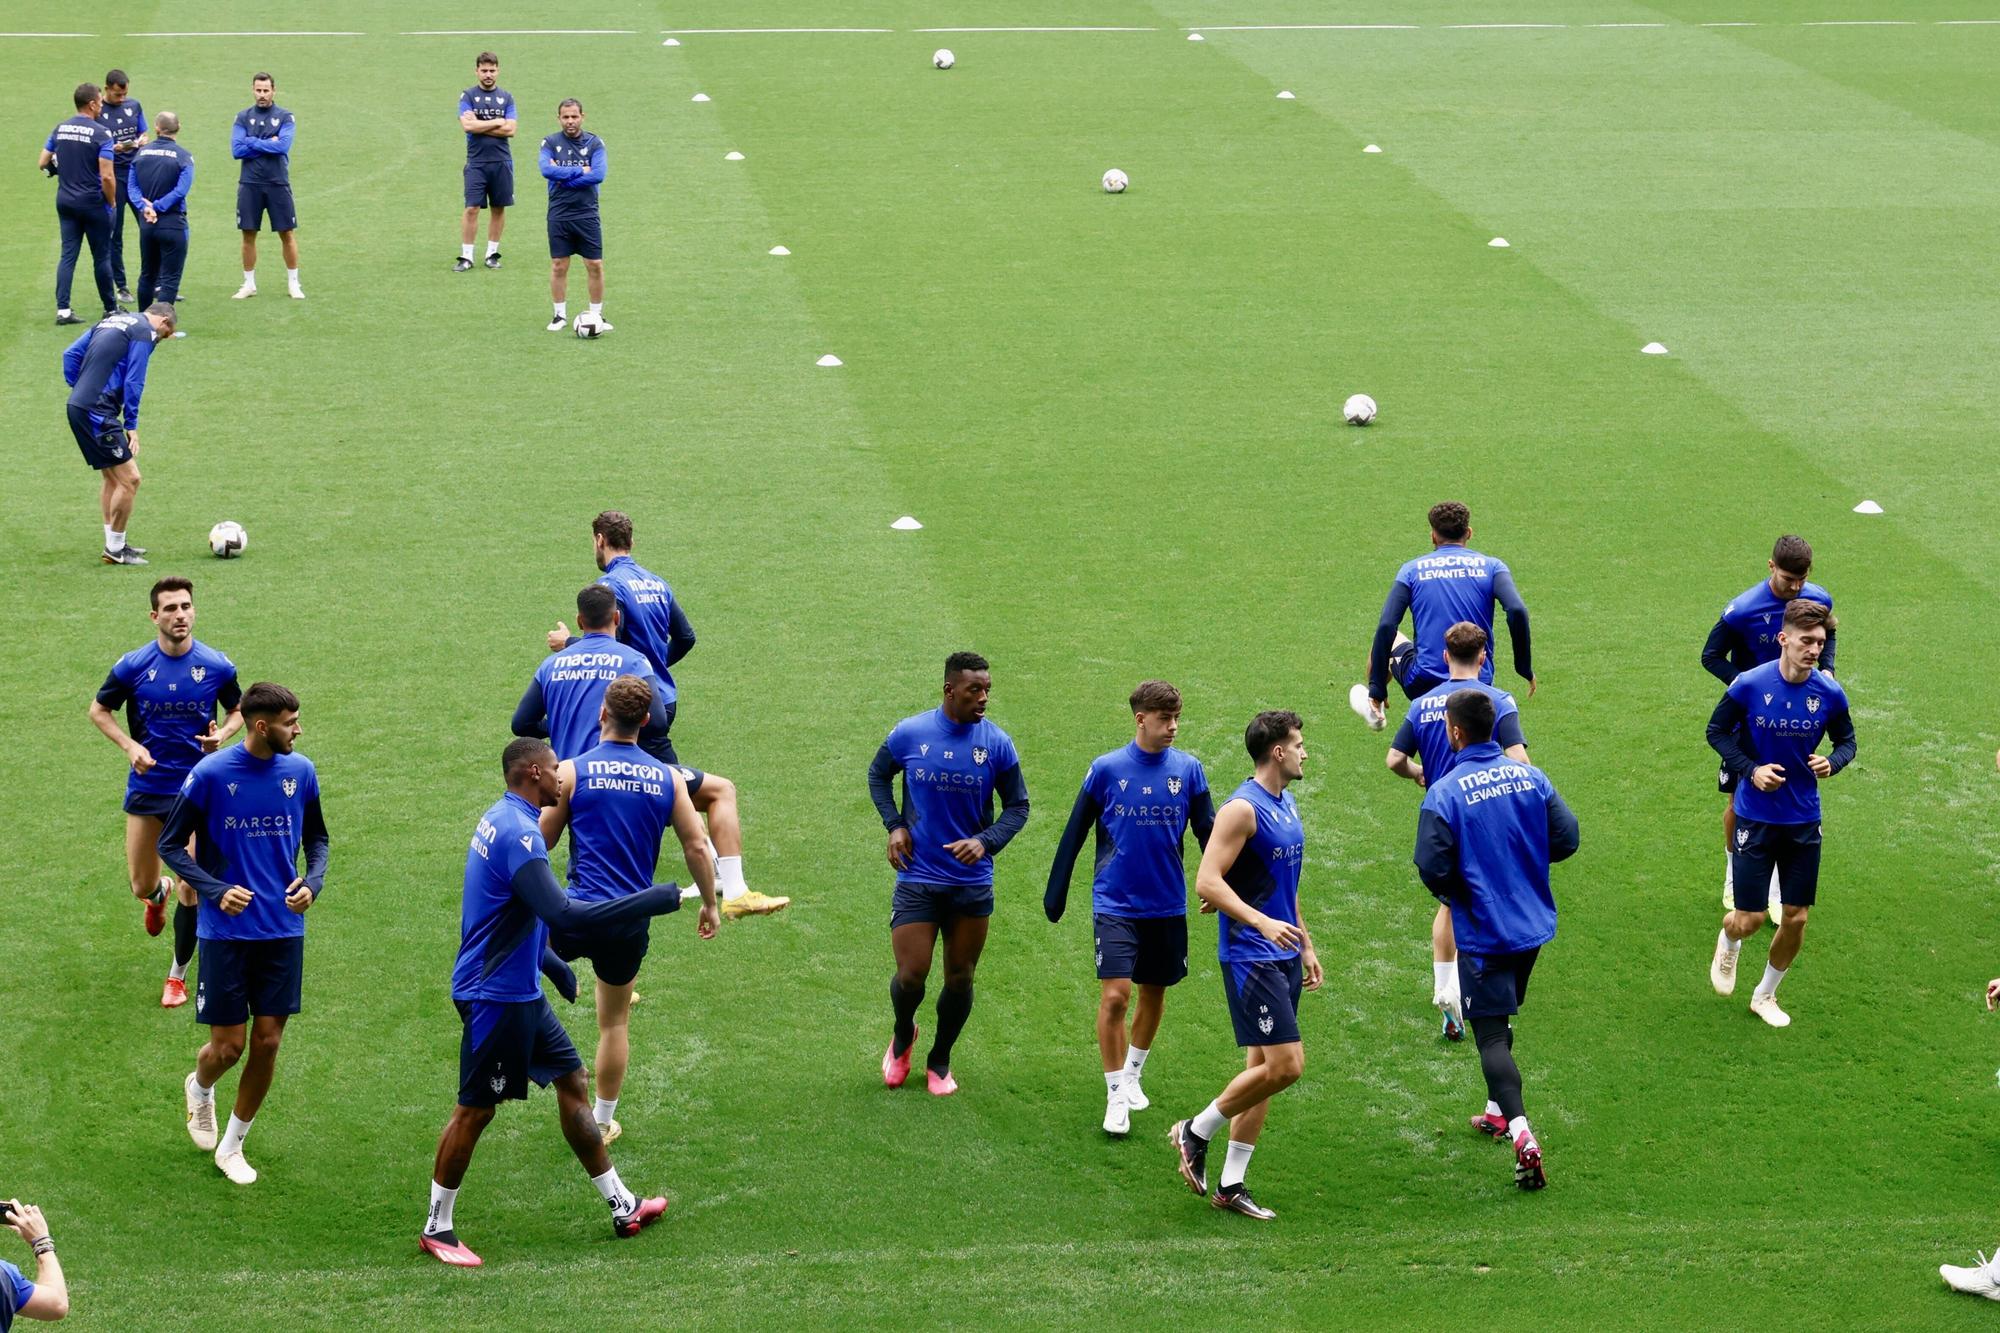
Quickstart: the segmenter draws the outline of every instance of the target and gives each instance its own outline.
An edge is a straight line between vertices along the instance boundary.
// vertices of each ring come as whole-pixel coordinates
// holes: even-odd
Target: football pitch
[[[0,1192],[46,1209],[84,1328],[537,1327],[1975,1327],[1993,1313],[1936,1276],[2000,1240],[1994,1173],[2000,1032],[1978,997],[2000,966],[1995,698],[1978,621],[2000,584],[2000,102],[2000,9],[1954,0],[1518,0],[760,4],[128,6],[65,12],[4,0],[0,28],[95,34],[0,38],[15,182],[0,194],[0,414],[9,774],[0,781]],[[487,1267],[449,1272],[416,1252],[433,1150],[456,1093],[459,1023],[448,997],[466,845],[547,631],[592,577],[589,518],[613,506],[634,516],[638,559],[669,579],[701,637],[679,668],[679,753],[739,784],[749,884],[793,905],[697,942],[691,912],[655,923],[614,1156],[627,1183],[674,1200],[662,1226],[617,1243],[541,1092],[494,1120],[457,1201],[457,1228]],[[1129,689],[1155,675],[1186,694],[1181,739],[1223,794],[1248,773],[1241,729],[1263,707],[1306,717],[1304,906],[1328,979],[1302,1006],[1306,1076],[1276,1100],[1250,1177],[1275,1224],[1220,1214],[1186,1192],[1163,1135],[1238,1069],[1207,917],[1191,925],[1190,977],[1171,993],[1130,1139],[1103,1135],[1086,869],[1058,926],[1039,907],[1051,854],[1089,759],[1130,739]],[[110,663],[149,638],[145,587],[168,572],[195,578],[199,638],[297,693],[334,843],[326,896],[311,914],[304,1002],[247,1150],[263,1179],[238,1189],[187,1141],[177,1091],[205,1028],[156,1006],[169,941],[145,936],[124,879],[121,759],[84,718]],[[1469,504],[1478,547],[1508,561],[1532,612],[1539,692],[1521,700],[1527,743],[1582,822],[1516,1046],[1551,1188],[1517,1192],[1507,1151],[1465,1129],[1485,1097],[1474,1050],[1438,1039],[1426,972],[1431,901],[1410,866],[1418,796],[1347,707],[1385,591],[1439,499]],[[1836,605],[1860,758],[1827,788],[1822,889],[1776,1032],[1707,985],[1723,872],[1702,638],[1785,531],[1805,534]],[[116,65],[149,112],[177,110],[198,163],[180,338],[154,356],[144,406],[139,571],[98,565],[95,487],[63,425],[50,195],[27,161],[81,82]],[[993,661],[992,718],[1016,739],[1035,814],[996,863],[998,906],[949,1100],[883,1089],[890,877],[863,776],[891,725],[934,704],[944,655],[964,647]],[[537,144],[572,95],[605,140],[606,339],[551,335]],[[268,235],[259,298],[240,303],[228,125],[263,69],[299,122],[292,163],[306,301],[288,301]],[[521,109],[503,269],[454,275],[463,147],[454,105],[487,46]],[[251,534],[241,561],[211,560],[203,534],[227,517]],[[563,1016],[587,1058],[595,1038],[588,990]],[[1382,405],[1367,431],[1339,422],[1352,392]]]

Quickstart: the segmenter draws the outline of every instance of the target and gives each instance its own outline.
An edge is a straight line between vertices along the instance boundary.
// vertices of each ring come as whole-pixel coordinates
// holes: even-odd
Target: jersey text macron
[[[574,758],[575,781],[570,800],[570,859],[568,871],[571,896],[580,901],[602,901],[645,890],[653,884],[663,835],[671,823],[674,806],[673,778],[668,766],[634,744],[606,742]]]

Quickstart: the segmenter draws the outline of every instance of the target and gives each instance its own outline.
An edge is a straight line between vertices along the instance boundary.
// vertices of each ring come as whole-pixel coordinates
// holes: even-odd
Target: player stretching
[[[526,1100],[528,1081],[556,1088],[561,1131],[611,1211],[615,1235],[629,1239],[666,1212],[666,1198],[638,1198],[622,1184],[590,1111],[588,1085],[576,1050],[541,990],[538,963],[552,927],[579,932],[616,931],[678,909],[681,894],[675,885],[653,885],[626,896],[588,904],[570,900],[555,880],[538,825],[540,811],[558,801],[558,761],[546,742],[538,739],[515,739],[501,757],[507,792],[481,816],[470,843],[464,872],[461,945],[453,971],[452,994],[463,1024],[459,1100],[440,1138],[434,1166],[429,1213],[419,1247],[449,1266],[477,1267],[483,1262],[454,1233],[453,1207],[478,1140],[502,1099]]]
[[[583,257],[585,263],[590,315],[600,321],[602,333],[612,332],[612,325],[601,320],[604,288],[598,188],[606,178],[609,164],[602,139],[583,129],[584,113],[581,102],[570,97],[558,104],[560,131],[543,139],[539,154],[540,171],[548,183],[547,227],[551,259],[551,295],[554,312],[548,331],[561,331],[566,325],[568,273],[572,254]]]
[[[293,750],[300,731],[297,696],[279,684],[253,683],[240,700],[245,742],[202,759],[188,775],[168,816],[158,844],[162,860],[199,893],[200,966],[195,1007],[197,1021],[209,1025],[211,1035],[184,1083],[188,1133],[200,1149],[213,1149],[217,1166],[236,1185],[255,1183],[258,1173],[244,1160],[243,1142],[270,1086],[287,1019],[301,1009],[305,915],[321,893],[330,853],[314,765]],[[248,1020],[249,1055],[226,1131],[217,1143],[213,1086],[244,1054]],[[296,869],[301,850],[306,862],[303,875]],[[185,849],[197,837],[195,856]]]
[[[1392,674],[1410,700],[1423,695],[1448,678],[1443,638],[1450,625],[1463,621],[1477,625],[1492,641],[1495,602],[1504,610],[1513,647],[1515,672],[1526,681],[1531,698],[1538,686],[1532,667],[1528,613],[1504,562],[1469,548],[1472,533],[1468,508],[1459,502],[1442,502],[1428,512],[1434,551],[1401,566],[1382,610],[1368,662],[1368,682],[1350,689],[1349,704],[1374,730],[1386,726],[1387,682]],[[1399,627],[1406,611],[1412,616],[1412,637],[1403,637]],[[1494,673],[1490,660],[1481,668],[1479,680],[1490,685]]]
[[[949,1069],[952,1049],[972,1009],[974,977],[994,908],[992,860],[1026,824],[1031,807],[1012,738],[985,717],[991,686],[990,664],[975,652],[955,652],[946,659],[941,707],[898,722],[879,749],[868,770],[869,793],[888,832],[887,861],[897,871],[890,926],[896,970],[889,985],[895,1026],[881,1065],[885,1086],[899,1089],[906,1081],[917,1030],[914,1023],[940,933],[944,938],[944,985],[936,1006],[937,1028],[926,1062],[928,1090],[935,1096],[951,1095],[959,1088]],[[903,773],[903,802],[896,804],[892,779]],[[991,810],[996,793],[1003,804],[997,821]]]
[[[1737,818],[1734,848],[1735,909],[1726,913],[1711,964],[1711,982],[1720,996],[1734,991],[1741,942],[1762,928],[1768,912],[1767,885],[1776,874],[1784,917],[1771,943],[1766,969],[1752,996],[1749,1008],[1772,1027],[1788,1027],[1791,1018],[1778,1004],[1775,992],[1800,950],[1810,908],[1815,903],[1821,848],[1819,781],[1838,773],[1855,758],[1857,741],[1843,687],[1815,667],[1837,622],[1824,604],[1796,598],[1783,608],[1778,659],[1737,675],[1714,710],[1706,738],[1738,781],[1732,801]],[[1814,753],[1824,736],[1834,744],[1830,756]]]
[[[86,464],[100,474],[100,510],[104,531],[103,564],[146,566],[145,549],[127,544],[127,532],[141,478],[137,461],[139,409],[151,355],[159,342],[172,336],[177,318],[173,306],[157,302],[139,314],[125,312],[109,315],[78,338],[63,354],[63,380],[71,387],[65,413]]]
[[[1801,536],[1783,535],[1775,543],[1767,567],[1767,577],[1728,603],[1710,632],[1701,653],[1701,664],[1727,687],[1745,670],[1776,660],[1779,654],[1778,636],[1786,604],[1797,597],[1822,604],[1832,611],[1832,598],[1824,588],[1807,580],[1812,564],[1812,548]],[[1725,838],[1725,877],[1722,906],[1726,912],[1735,906],[1733,859],[1735,845],[1736,813],[1733,799],[1725,803],[1723,822]],[[1818,668],[1827,675],[1834,674],[1835,641],[1830,632]],[[1739,778],[1725,767],[1719,772],[1718,789],[1732,799]],[[1775,877],[1768,893],[1768,908],[1775,924],[1783,912]]]
[[[615,593],[598,582],[584,587],[576,597],[578,627],[583,633],[543,660],[513,714],[512,729],[516,736],[549,739],[559,758],[570,759],[597,745],[601,732],[600,711],[608,685],[620,676],[632,675],[653,684],[653,670],[644,653],[616,639],[619,618]],[[666,738],[668,721],[657,691],[639,743],[650,748]]]
[[[568,891],[580,903],[612,901],[642,892],[653,882],[664,832],[671,825],[681,843],[686,863],[703,899],[696,932],[701,939],[712,939],[720,920],[706,833],[688,798],[680,771],[640,749],[636,739],[651,710],[653,688],[634,675],[615,679],[605,692],[601,717],[601,744],[560,765],[558,800],[539,817],[544,844],[571,830]],[[649,945],[648,923],[641,919],[616,934],[581,934],[558,928],[550,942],[563,961],[589,956],[596,974],[596,1009],[600,1038],[593,1067],[597,1095],[592,1113],[607,1145],[623,1133],[615,1115],[629,1059],[629,1016],[634,984]]]
[[[1182,858],[1184,834],[1191,827],[1204,848],[1216,816],[1200,760],[1174,749],[1182,705],[1181,693],[1167,681],[1143,681],[1129,696],[1137,734],[1131,743],[1094,760],[1086,774],[1052,864],[1043,906],[1051,923],[1061,920],[1075,863],[1086,839],[1095,829],[1095,863],[1092,882],[1093,935],[1101,995],[1096,1027],[1106,1086],[1105,1133],[1122,1136],[1130,1131],[1130,1112],[1148,1108],[1140,1078],[1161,1021],[1166,989],[1184,979],[1187,969],[1186,881]]]
[[[1579,847],[1579,825],[1550,780],[1540,771],[1503,753],[1495,738],[1497,708],[1489,692],[1469,687],[1452,690],[1445,709],[1449,743],[1458,756],[1447,773],[1429,785],[1421,813],[1414,860],[1425,886],[1449,907],[1459,951],[1458,964],[1464,1013],[1472,1028],[1489,1094],[1484,1114],[1472,1118],[1474,1129],[1514,1143],[1516,1185],[1532,1191],[1546,1186],[1542,1151],[1525,1115],[1521,1077],[1513,1056],[1510,1017],[1520,1011],[1539,951],[1556,933],[1557,914],[1549,883],[1549,866],[1573,855]]]
[[[1183,1180],[1213,1206],[1262,1221],[1277,1214],[1253,1201],[1244,1179],[1267,1115],[1269,1099],[1298,1081],[1305,1059],[1296,1015],[1301,991],[1318,989],[1324,976],[1297,904],[1305,835],[1289,785],[1301,777],[1306,756],[1298,714],[1280,710],[1257,713],[1244,737],[1256,770],[1219,809],[1198,869],[1196,891],[1207,909],[1219,912],[1219,952],[1224,988],[1238,1045],[1246,1050],[1246,1066],[1206,1108],[1191,1119],[1176,1122],[1168,1132]],[[1226,1127],[1230,1133],[1218,1189],[1208,1192],[1206,1154],[1212,1137]]]
[[[90,721],[127,756],[131,768],[125,800],[127,873],[133,894],[143,902],[146,933],[157,936],[164,927],[168,894],[175,894],[173,964],[162,990],[161,1007],[174,1008],[187,1002],[184,974],[195,950],[197,918],[195,890],[162,875],[158,844],[164,821],[185,778],[204,754],[214,753],[243,726],[236,668],[227,656],[193,638],[195,615],[190,579],[170,576],[155,582],[150,593],[156,640],[123,656],[113,666],[89,708]],[[214,719],[218,704],[225,715],[218,729]],[[123,707],[127,725],[121,727],[116,713]]]
[[[1494,739],[1508,757],[1518,763],[1529,762],[1516,705],[1512,695],[1479,679],[1486,660],[1487,634],[1476,625],[1460,621],[1445,632],[1445,654],[1449,678],[1412,702],[1386,756],[1389,771],[1424,786],[1443,777],[1458,756],[1449,741],[1445,704],[1452,693],[1462,688],[1474,688],[1494,699],[1496,714]],[[1456,949],[1450,912],[1441,902],[1432,922],[1434,974],[1433,1004],[1442,1012],[1442,1035],[1453,1042],[1463,1040],[1463,1021]]]
[[[466,135],[467,156],[464,171],[464,209],[461,237],[461,252],[453,271],[466,272],[472,268],[479,213],[482,207],[490,208],[485,267],[497,270],[501,265],[500,243],[507,208],[513,205],[514,184],[511,142],[517,126],[513,96],[497,85],[499,60],[492,52],[481,52],[475,59],[477,83],[462,92],[459,104],[459,122]]]

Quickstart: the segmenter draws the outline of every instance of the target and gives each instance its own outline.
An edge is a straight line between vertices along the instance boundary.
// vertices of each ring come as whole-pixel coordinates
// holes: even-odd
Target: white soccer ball
[[[1343,417],[1348,424],[1355,426],[1368,426],[1376,417],[1378,409],[1375,400],[1364,394],[1356,394],[1349,397],[1343,405]]]
[[[601,336],[604,329],[604,322],[601,317],[586,311],[578,314],[574,319],[572,327],[576,337],[583,339],[593,339]]]
[[[947,70],[953,67],[955,60],[953,52],[942,48],[933,53],[933,65],[940,70]]]
[[[1111,194],[1123,193],[1129,185],[1129,179],[1124,171],[1114,168],[1105,172],[1102,179],[1102,187],[1105,192]]]
[[[247,532],[240,524],[232,520],[225,520],[215,524],[211,529],[208,540],[211,551],[218,558],[229,559],[237,557],[247,549]]]

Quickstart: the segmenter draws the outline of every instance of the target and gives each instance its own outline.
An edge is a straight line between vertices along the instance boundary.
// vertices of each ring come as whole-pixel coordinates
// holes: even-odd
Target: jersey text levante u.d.
[[[1029,811],[1027,791],[1012,738],[991,721],[955,722],[940,708],[902,720],[890,733],[869,769],[870,794],[887,828],[907,827],[912,839],[911,865],[897,873],[897,883],[981,887],[993,883],[993,858],[1025,824]],[[981,839],[989,854],[967,866],[944,850],[947,844],[970,838]],[[897,771],[903,774],[903,802],[897,807],[892,781]],[[992,807],[997,793],[1004,809],[996,820]]]
[[[646,681],[654,689],[654,726],[664,723],[660,685],[645,654],[599,630],[574,638],[542,661],[515,712],[513,731],[521,736],[546,735],[559,759],[572,759],[598,744],[601,734],[600,713],[606,689],[619,676],[632,675]]]
[[[1460,953],[1483,957],[1523,952],[1546,943],[1555,935],[1557,914],[1550,886],[1549,865],[1573,855],[1579,844],[1578,824],[1552,783],[1538,768],[1508,759],[1497,744],[1489,740],[1463,749],[1447,775],[1429,784],[1420,814],[1414,861],[1426,888],[1449,905]]]
[[[602,901],[645,890],[653,883],[663,837],[672,820],[675,800],[672,769],[634,744],[608,740],[576,757],[569,811],[570,848],[569,891],[578,901]]]
[[[1525,679],[1533,676],[1527,613],[1507,566],[1501,560],[1458,544],[1446,544],[1404,564],[1397,573],[1379,619],[1371,660],[1369,690],[1372,699],[1385,699],[1389,658],[1395,634],[1406,611],[1410,614],[1416,654],[1412,668],[1415,675],[1443,679],[1449,675],[1444,640],[1450,626],[1463,620],[1485,631],[1489,645],[1493,642],[1494,607],[1497,602],[1506,613],[1516,673]],[[1494,678],[1491,652],[1479,675],[1488,684]]]
[[[242,698],[236,670],[229,657],[195,639],[178,657],[168,653],[155,640],[119,658],[97,694],[97,702],[107,710],[125,709],[127,734],[150,751],[155,766],[145,773],[131,772],[127,792],[172,796],[203,756],[199,738],[216,718],[218,706],[225,713],[234,710]]]
[[[666,581],[640,565],[629,555],[618,555],[607,563],[598,582],[611,588],[616,596],[620,615],[617,637],[645,654],[659,679],[664,703],[676,703],[677,691],[670,670],[695,644],[696,637],[689,620]]]
[[[1075,861],[1087,836],[1096,835],[1091,905],[1094,913],[1134,918],[1183,917],[1188,909],[1183,855],[1184,837],[1191,826],[1204,846],[1215,817],[1204,768],[1196,757],[1172,747],[1154,754],[1133,743],[1098,757],[1087,771],[1052,865],[1045,906],[1053,920],[1060,917]]]

